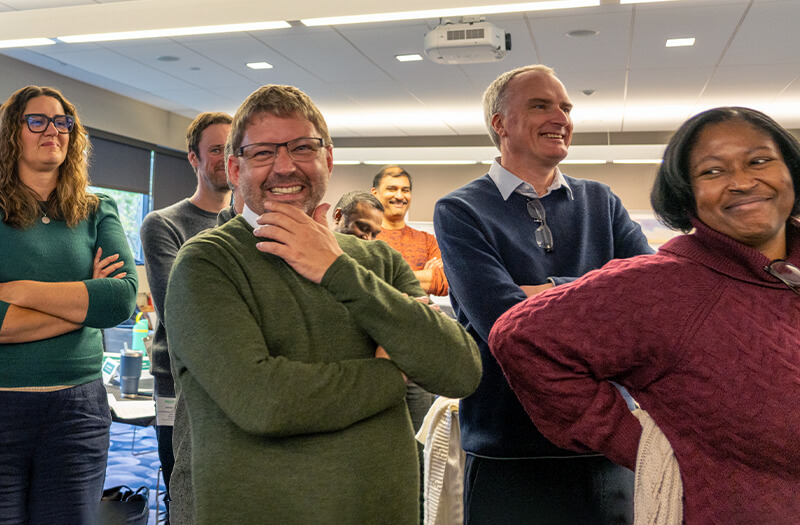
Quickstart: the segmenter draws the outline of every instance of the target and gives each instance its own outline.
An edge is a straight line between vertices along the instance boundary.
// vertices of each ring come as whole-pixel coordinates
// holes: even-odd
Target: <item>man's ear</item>
[[[195,152],[192,150],[190,150],[187,156],[190,163],[192,167],[196,169],[199,165],[199,159]]]
[[[492,116],[491,123],[492,127],[496,134],[501,137],[506,135],[506,131],[504,127],[503,117],[500,113],[496,113]]]
[[[334,224],[338,226],[339,223],[342,217],[342,209],[340,208],[336,208],[333,212],[332,216]]]
[[[326,163],[329,173],[332,173],[333,169],[333,147],[334,146],[330,145],[325,148],[328,150],[328,157],[327,155]]]
[[[377,196],[378,194],[378,190],[374,187],[371,188],[371,193],[373,196]]]
[[[233,155],[229,155],[227,159],[227,169],[226,171],[229,181],[238,187],[240,185],[239,178],[239,166],[238,157]]]

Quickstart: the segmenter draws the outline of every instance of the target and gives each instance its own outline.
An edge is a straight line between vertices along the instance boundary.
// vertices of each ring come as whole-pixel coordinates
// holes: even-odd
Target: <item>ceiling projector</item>
[[[424,51],[427,57],[434,62],[445,64],[461,64],[493,62],[502,60],[511,48],[511,35],[493,24],[483,21],[471,22],[447,23],[439,25],[424,35]]]

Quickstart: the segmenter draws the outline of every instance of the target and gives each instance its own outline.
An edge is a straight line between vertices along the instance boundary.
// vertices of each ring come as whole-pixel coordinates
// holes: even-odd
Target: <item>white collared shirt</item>
[[[253,212],[245,203],[243,210],[241,214],[250,226],[252,226],[254,229],[262,225],[257,223],[257,219],[261,216]]]
[[[508,200],[509,196],[515,192],[531,198],[539,198],[544,197],[563,186],[566,190],[570,200],[573,200],[572,190],[557,166],[555,169],[555,176],[553,181],[546,191],[544,195],[539,196],[533,186],[518,177],[503,167],[500,163],[501,157],[496,157],[493,162],[489,170],[489,176],[493,181],[499,190],[504,200]]]

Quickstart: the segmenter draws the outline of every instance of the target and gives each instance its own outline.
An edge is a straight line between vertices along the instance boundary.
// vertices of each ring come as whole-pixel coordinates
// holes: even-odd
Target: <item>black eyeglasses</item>
[[[546,213],[544,207],[538,199],[532,199],[527,202],[527,210],[532,219],[540,225],[535,231],[535,237],[538,246],[548,252],[552,252],[554,246],[552,233],[546,222]]]
[[[322,149],[324,142],[323,138],[309,137],[303,137],[282,143],[255,143],[246,145],[238,148],[236,156],[242,157],[251,164],[257,166],[267,166],[274,163],[280,147],[286,147],[290,157],[296,161],[309,161],[318,158]]]
[[[44,133],[52,121],[58,133],[65,134],[69,133],[74,128],[74,117],[67,115],[57,115],[51,118],[44,114],[25,114],[22,119],[27,123],[28,129],[33,133]]]
[[[768,265],[764,267],[765,271],[785,284],[796,293],[800,296],[800,269],[796,266],[782,259],[776,259]]]

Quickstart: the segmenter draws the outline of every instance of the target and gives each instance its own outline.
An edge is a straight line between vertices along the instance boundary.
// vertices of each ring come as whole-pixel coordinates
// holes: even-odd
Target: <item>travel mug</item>
[[[139,380],[141,375],[143,352],[141,350],[125,349],[120,350],[120,365],[119,369],[120,383],[120,389],[122,397],[136,397],[138,393]]]

